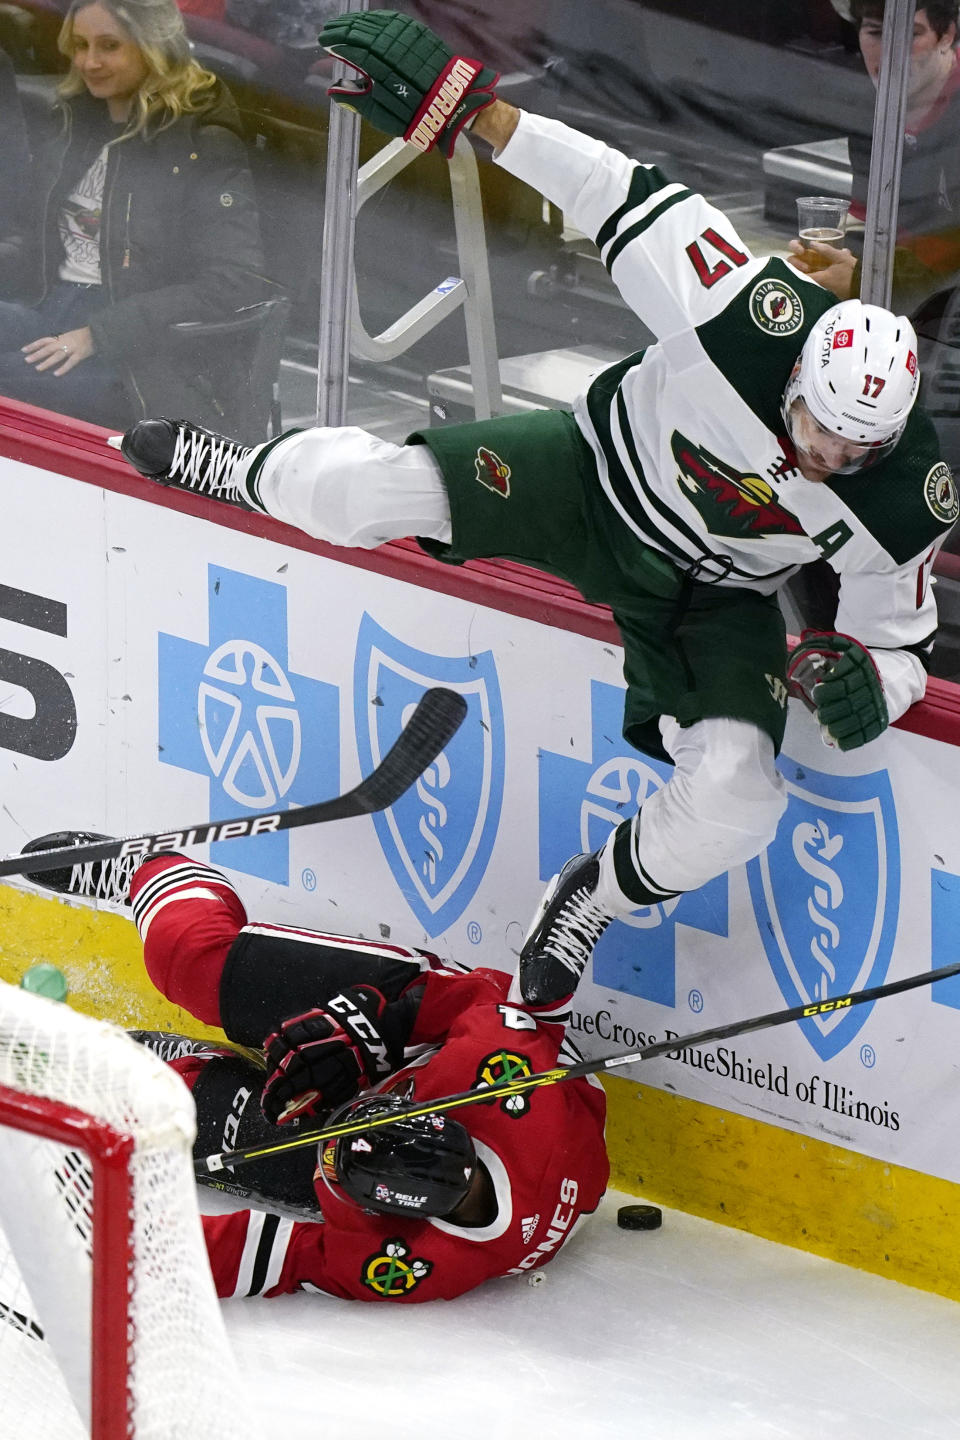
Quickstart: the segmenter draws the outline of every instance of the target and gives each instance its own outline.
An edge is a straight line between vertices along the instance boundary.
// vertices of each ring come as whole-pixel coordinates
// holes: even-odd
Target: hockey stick
[[[960,961],[938,969],[816,1003],[798,1006],[702,1031],[691,1035],[656,1042],[630,1053],[591,1060],[477,1088],[413,1106],[405,1110],[404,1119],[410,1119],[481,1103],[491,1104],[506,1098],[522,1095],[538,1087],[584,1077],[653,1058],[672,1052],[702,1045],[869,1002],[960,974]],[[211,1155],[194,1163],[196,1173],[201,1176],[261,1158],[393,1123],[397,1116],[388,1115],[344,1123],[310,1133],[302,1133],[289,1140]]]
[[[438,687],[426,691],[400,735],[374,771],[351,790],[335,798],[294,809],[203,823],[177,831],[107,839],[0,858],[0,876],[49,871],[79,864],[178,851],[189,846],[283,831],[302,826],[354,817],[387,809],[396,802],[446,746],[463,720],[467,707],[464,697],[453,691]]]

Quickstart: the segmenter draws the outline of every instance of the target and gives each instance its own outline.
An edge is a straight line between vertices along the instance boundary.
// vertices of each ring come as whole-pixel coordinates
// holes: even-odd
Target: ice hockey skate
[[[56,892],[117,905],[128,905],[130,881],[142,857],[128,856],[104,861],[87,861],[50,870],[23,872],[25,878],[42,887]],[[50,832],[23,845],[22,854],[71,847],[113,838],[102,833],[79,831]]]
[[[155,1030],[128,1030],[127,1034],[138,1044],[151,1051],[167,1064],[191,1056],[203,1059],[219,1056],[232,1059],[238,1052],[233,1049],[207,1041],[192,1038],[178,1033]]]
[[[110,443],[120,450],[125,459],[144,477],[245,508],[250,508],[232,477],[237,467],[254,453],[253,449],[207,429],[184,421],[161,417],[141,420],[121,437],[112,437]]]
[[[547,889],[520,952],[519,982],[522,998],[527,1004],[547,1005],[560,1001],[574,992],[590,956],[612,917],[593,901],[599,875],[599,858],[597,854],[581,854],[568,861]]]

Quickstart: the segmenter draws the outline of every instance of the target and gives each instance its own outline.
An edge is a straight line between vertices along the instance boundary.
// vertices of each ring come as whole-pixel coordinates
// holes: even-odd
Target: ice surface
[[[598,1213],[532,1286],[526,1277],[496,1281],[454,1302],[403,1306],[342,1301],[311,1295],[227,1302],[227,1326],[260,1414],[264,1440],[561,1440],[869,1440],[929,1440],[960,1436],[960,1306],[953,1302],[674,1211],[666,1211],[659,1232],[629,1232],[616,1227],[616,1207],[635,1198],[610,1191]]]

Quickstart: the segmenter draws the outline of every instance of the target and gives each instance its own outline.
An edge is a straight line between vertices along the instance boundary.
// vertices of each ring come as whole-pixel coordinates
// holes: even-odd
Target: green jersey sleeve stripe
[[[688,189],[683,189],[664,200],[613,240],[606,255],[602,259],[609,273],[615,261],[626,247],[634,240],[650,228],[664,213],[675,205],[692,197],[694,193]]]
[[[596,245],[600,250],[613,238],[620,223],[628,214],[652,195],[665,188],[673,183],[655,166],[643,166],[638,164],[634,168],[625,201],[602,225],[596,236]]]
[[[689,564],[692,558],[656,526],[638,498],[635,484],[619,457],[614,444],[609,418],[614,392],[610,385],[637,357],[629,357],[626,361],[603,372],[589,389],[587,397],[588,409],[605,457],[610,483],[618,502],[631,521],[634,529],[663,551],[684,570]],[[634,455],[633,462],[642,477],[639,458]]]

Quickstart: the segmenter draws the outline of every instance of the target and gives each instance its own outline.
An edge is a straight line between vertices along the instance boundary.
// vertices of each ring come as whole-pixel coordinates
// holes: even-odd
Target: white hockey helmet
[[[843,462],[834,467],[833,473],[852,473],[878,461],[893,449],[903,432],[918,391],[919,375],[916,334],[908,318],[853,298],[831,308],[820,317],[808,335],[784,393],[782,411],[788,434],[798,449],[808,450],[802,425],[798,430],[797,401],[802,401],[814,423],[829,437],[845,441]]]

